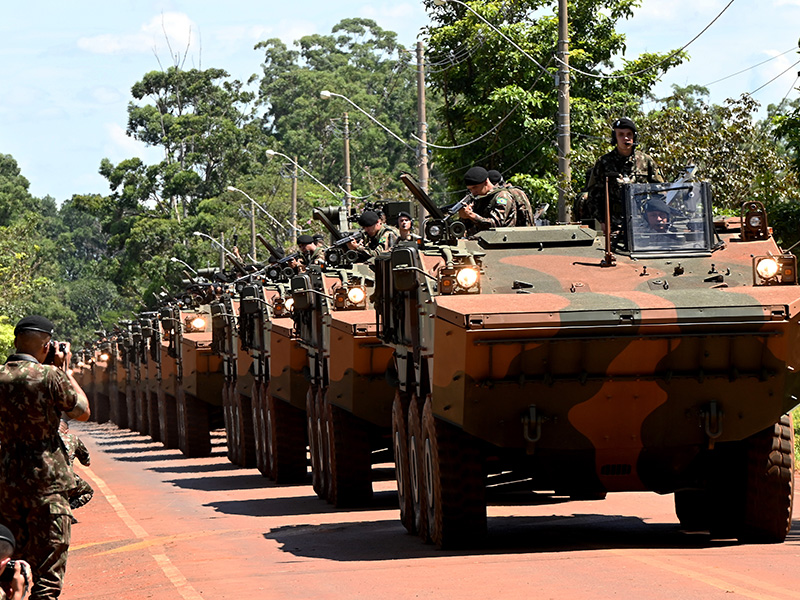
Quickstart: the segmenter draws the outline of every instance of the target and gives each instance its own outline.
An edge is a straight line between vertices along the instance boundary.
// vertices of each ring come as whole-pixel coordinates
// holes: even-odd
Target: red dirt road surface
[[[656,600],[733,598],[793,600],[800,595],[800,525],[797,520],[784,545],[748,546],[680,532],[674,513],[672,496],[633,493],[609,495],[606,500],[577,502],[535,494],[505,494],[489,506],[489,539],[485,549],[444,553],[405,533],[400,523],[391,468],[382,469],[373,506],[361,511],[336,510],[315,496],[310,485],[276,486],[253,469],[239,469],[226,460],[223,433],[215,433],[212,457],[186,460],[177,450],[167,450],[149,438],[109,424],[75,423],[71,430],[82,438],[92,454],[91,468],[75,468],[96,490],[90,504],[77,510],[63,599],[91,600],[410,599],[624,599]]]

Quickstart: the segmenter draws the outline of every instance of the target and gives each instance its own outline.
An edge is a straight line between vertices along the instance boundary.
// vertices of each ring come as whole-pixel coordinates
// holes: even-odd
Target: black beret
[[[468,170],[464,177],[464,181],[466,185],[478,185],[485,182],[488,178],[488,174],[487,170],[482,167],[478,166],[474,166]]]
[[[400,211],[397,216],[399,220],[400,217],[405,217],[411,220],[413,220],[413,218],[411,214],[405,211]]]
[[[636,130],[635,123],[628,117],[623,117],[614,121],[612,125],[612,129],[631,129],[635,134]]]
[[[666,203],[663,197],[656,196],[648,200],[644,208],[645,212],[659,211],[667,214],[671,214],[672,210]]]
[[[492,184],[496,184],[500,183],[503,179],[502,174],[497,170],[489,170],[487,174],[489,179]]]
[[[373,211],[367,210],[360,215],[358,219],[358,224],[363,227],[366,227],[374,225],[379,222],[379,218],[377,213]]]
[[[14,334],[15,336],[24,331],[37,331],[46,333],[52,336],[54,329],[53,323],[48,319],[42,316],[36,315],[25,317],[18,322],[14,330]]]
[[[15,539],[11,531],[4,525],[0,525],[0,541],[5,541],[11,544],[12,548],[16,549],[16,544]]]
[[[310,235],[306,234],[302,234],[297,237],[297,244],[299,245],[310,244],[314,243],[314,238]]]

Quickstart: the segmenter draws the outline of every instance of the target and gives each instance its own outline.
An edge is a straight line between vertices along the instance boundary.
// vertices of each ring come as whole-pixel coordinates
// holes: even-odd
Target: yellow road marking
[[[663,559],[621,550],[612,550],[613,553],[644,563],[655,568],[671,572],[705,584],[729,593],[733,593],[755,600],[775,600],[775,592],[790,598],[796,597],[796,592],[777,587],[747,576],[743,576],[726,571],[717,576],[706,574],[697,570],[697,563],[670,557],[671,562],[682,562],[690,566],[683,567],[667,562]],[[740,586],[732,581],[734,579],[738,579],[749,585],[771,591],[770,593],[766,593]]]
[[[145,529],[134,519],[105,482],[89,468],[81,469],[96,486],[107,500],[119,517],[139,540],[151,538]],[[184,600],[204,600],[203,598],[180,572],[163,552],[158,553],[151,551],[151,555],[171,583]],[[154,545],[159,545],[161,541],[155,541]]]

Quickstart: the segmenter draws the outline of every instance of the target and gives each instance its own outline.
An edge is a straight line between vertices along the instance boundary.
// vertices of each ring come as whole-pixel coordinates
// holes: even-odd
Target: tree
[[[453,186],[461,187],[463,171],[474,163],[506,172],[528,174],[527,182],[536,187],[533,200],[537,203],[553,202],[558,184],[556,139],[558,102],[555,78],[559,67],[556,56],[559,32],[556,0],[523,0],[511,3],[494,0],[474,0],[468,5],[515,43],[511,44],[462,5],[451,3],[436,8],[431,0],[424,0],[434,22],[427,30],[431,68],[430,85],[442,95],[440,132],[434,143],[450,148],[435,151],[438,166]],[[682,53],[647,53],[633,59],[624,59],[625,37],[614,30],[618,20],[630,17],[639,0],[573,0],[570,4],[571,121],[574,151],[580,154],[582,146],[592,142],[599,124],[607,125],[616,117],[632,113],[662,74],[684,58]],[[582,174],[574,180],[577,189],[583,184]]]
[[[312,35],[297,40],[298,50],[291,50],[277,38],[259,43],[255,48],[263,50],[265,55],[259,95],[265,111],[263,125],[265,132],[274,137],[282,153],[298,157],[301,164],[324,182],[343,183],[343,113],[348,112],[354,194],[381,193],[389,189],[399,189],[396,179],[399,171],[412,171],[416,168],[415,143],[409,134],[416,131],[416,73],[410,53],[396,41],[396,34],[382,29],[371,19],[345,19],[335,26],[330,36]],[[322,89],[347,97],[408,144],[401,143],[344,100],[334,97],[327,101],[320,98]]]

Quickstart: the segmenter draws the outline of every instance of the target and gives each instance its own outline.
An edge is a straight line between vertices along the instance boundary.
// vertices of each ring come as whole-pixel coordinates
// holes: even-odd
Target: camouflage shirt
[[[624,212],[621,185],[621,179],[625,179],[632,183],[655,183],[664,181],[663,177],[658,166],[650,156],[635,149],[630,156],[624,157],[615,149],[599,158],[591,172],[587,186],[587,195],[585,207],[581,211],[581,218],[596,219],[602,222],[606,221],[605,208],[605,185],[606,177],[610,175],[608,182],[610,208],[612,223],[618,224],[622,222]]]
[[[508,190],[514,198],[516,203],[516,226],[527,226],[534,225],[534,214],[529,200],[526,193],[520,188],[508,183],[504,185],[504,189]]]
[[[504,188],[496,188],[489,193],[475,198],[472,208],[475,214],[475,218],[467,220],[468,229],[478,231],[500,227],[509,227],[516,226],[518,222],[518,203],[511,191]]]
[[[359,253],[364,260],[377,256],[381,253],[389,251],[396,243],[399,237],[397,232],[392,228],[384,224],[376,233],[374,236],[369,236],[365,232],[364,247],[359,249]]]
[[[59,433],[60,414],[73,410],[78,402],[78,395],[65,373],[56,367],[26,360],[13,360],[20,355],[15,355],[4,365],[0,366],[0,496],[45,495],[65,493],[76,484]]]
[[[316,247],[314,251],[310,253],[305,252],[301,252],[299,260],[304,266],[323,264],[325,257],[325,248],[321,245]]]

